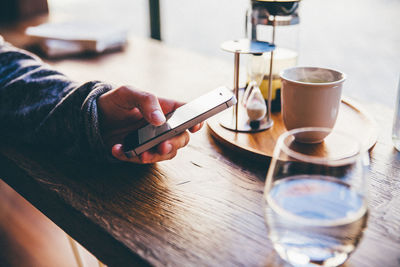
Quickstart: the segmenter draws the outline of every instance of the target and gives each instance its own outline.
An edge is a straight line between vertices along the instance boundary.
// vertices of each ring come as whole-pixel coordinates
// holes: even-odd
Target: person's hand
[[[146,121],[153,125],[158,126],[162,125],[166,120],[164,114],[171,112],[183,104],[175,101],[159,98],[149,93],[136,90],[128,86],[123,86],[112,90],[100,96],[97,101],[100,120],[100,126],[103,139],[107,147],[109,147],[113,156],[122,161],[127,161],[137,163],[152,163],[174,158],[177,153],[177,150],[187,145],[189,141],[189,133],[186,131],[172,138],[161,143],[155,147],[149,150],[144,152],[137,157],[131,158],[127,158],[123,152],[122,141],[127,134],[139,128],[144,125]],[[189,129],[192,133],[197,131],[201,128],[203,123],[201,123]]]

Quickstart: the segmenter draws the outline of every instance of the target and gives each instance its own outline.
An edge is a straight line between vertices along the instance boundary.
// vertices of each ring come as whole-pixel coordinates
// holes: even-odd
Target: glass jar
[[[254,40],[267,42],[275,44],[276,48],[273,53],[272,82],[272,88],[271,111],[279,111],[281,106],[280,94],[281,84],[279,73],[285,69],[297,65],[299,44],[299,17],[297,11],[299,4],[299,0],[295,1],[251,0],[251,4],[247,12],[246,19],[246,34],[249,39]],[[265,100],[268,100],[269,78],[269,63],[268,68],[261,84],[260,89]],[[263,56],[269,61],[272,53],[267,53]]]

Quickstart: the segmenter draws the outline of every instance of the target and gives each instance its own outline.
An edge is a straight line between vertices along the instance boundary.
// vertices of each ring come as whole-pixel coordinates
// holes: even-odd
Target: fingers
[[[179,149],[185,147],[189,142],[190,138],[189,133],[186,131],[172,138],[161,143],[157,146],[157,151],[159,155],[167,155],[175,152]]]
[[[116,89],[115,94],[115,99],[114,103],[118,103],[121,108],[127,109],[131,109],[138,108],[141,112],[144,118],[150,123],[156,126],[162,125],[166,120],[158,99],[157,97],[150,93],[136,90],[128,86],[123,86]]]
[[[116,144],[112,147],[111,151],[112,155],[117,159],[121,161],[131,162],[136,163],[140,163],[140,159],[138,157],[128,158],[123,151],[123,148],[121,144]]]
[[[202,123],[197,124],[189,129],[190,132],[193,133],[194,133],[200,130],[203,126],[204,122],[200,122]]]
[[[103,106],[103,113],[107,114],[111,114],[109,122],[116,121],[123,124],[115,124],[111,137],[115,135],[122,136],[132,127],[138,128],[140,121],[135,121],[139,119],[143,116],[145,120],[154,125],[159,126],[166,122],[165,114],[170,113],[184,104],[173,100],[158,98],[150,93],[135,90],[128,86],[123,86],[103,94],[100,102]],[[154,163],[160,161],[171,159],[176,156],[178,150],[188,144],[189,140],[189,134],[187,131],[159,144],[154,148],[144,152],[140,155],[132,158],[128,158],[123,151],[122,144],[114,144],[122,141],[114,138],[114,142],[107,142],[110,144],[114,143],[111,150],[113,156],[119,160],[124,161],[145,164]],[[188,130],[193,133],[201,129],[204,123],[199,123]],[[130,125],[133,121],[135,125]],[[122,116],[117,115],[122,114]]]
[[[127,158],[123,151],[123,148],[121,144],[117,144],[112,147],[112,155],[119,160],[129,162],[145,164],[149,164],[174,158],[176,156],[178,149],[179,149],[187,145],[190,139],[189,133],[186,130],[185,132],[172,138],[161,143],[153,149],[144,152],[137,157]]]

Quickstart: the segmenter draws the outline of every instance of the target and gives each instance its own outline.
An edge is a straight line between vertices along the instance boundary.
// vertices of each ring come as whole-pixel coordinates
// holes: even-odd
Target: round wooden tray
[[[272,114],[272,118],[274,122],[273,126],[269,129],[261,132],[251,133],[235,132],[222,127],[219,122],[223,113],[208,119],[207,123],[212,135],[221,143],[239,152],[263,158],[268,158],[272,157],[275,144],[279,136],[286,131],[282,118],[281,113],[277,112]],[[354,101],[349,99],[342,99],[338,117],[334,129],[339,131],[348,133],[358,137],[361,142],[364,149],[372,149],[376,142],[377,138],[377,129],[375,121],[372,118],[361,106]],[[338,149],[337,142],[331,141],[327,138],[323,144],[324,149],[334,152]],[[230,109],[224,112],[232,112]]]

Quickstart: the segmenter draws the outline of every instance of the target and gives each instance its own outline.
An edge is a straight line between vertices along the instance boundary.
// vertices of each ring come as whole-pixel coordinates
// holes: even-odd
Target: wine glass
[[[266,179],[264,195],[264,204],[265,218],[268,229],[268,236],[280,257],[294,266],[338,266],[345,262],[358,245],[366,225],[368,216],[367,199],[367,185],[364,173],[368,163],[368,154],[362,151],[358,139],[350,135],[326,128],[309,127],[294,129],[283,134],[278,138]],[[307,135],[328,135],[322,143],[312,144],[307,144],[296,141],[296,137]]]
[[[266,57],[262,54],[263,55],[249,55],[249,59],[247,67],[248,76],[250,80],[248,85],[244,93],[243,98],[243,104],[246,109],[248,116],[250,121],[255,121],[260,120],[265,117],[266,111],[266,106],[265,101],[260,89],[261,84],[268,66]]]

